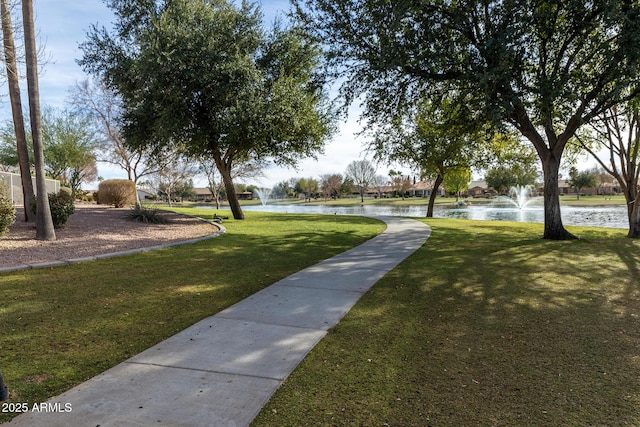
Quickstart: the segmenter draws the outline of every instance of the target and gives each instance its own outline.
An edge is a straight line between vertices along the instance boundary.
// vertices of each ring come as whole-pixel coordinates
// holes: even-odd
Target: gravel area
[[[160,213],[168,219],[168,224],[146,224],[127,219],[129,208],[118,209],[100,205],[78,204],[75,209],[75,213],[70,216],[65,227],[56,231],[57,240],[49,242],[35,240],[36,229],[34,223],[24,223],[22,208],[18,208],[16,221],[5,235],[0,238],[0,268],[86,257],[194,239],[212,234],[220,230],[215,225],[190,217],[170,212]]]

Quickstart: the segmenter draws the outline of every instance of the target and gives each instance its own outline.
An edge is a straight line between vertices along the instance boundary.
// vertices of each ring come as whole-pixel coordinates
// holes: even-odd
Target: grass
[[[640,425],[640,241],[625,238],[626,230],[568,227],[581,240],[556,242],[541,240],[542,225],[515,223],[428,219],[433,232],[426,245],[376,284],[304,360],[255,420],[254,426],[384,425],[397,426],[525,425],[529,426]],[[59,268],[0,274],[0,364],[14,402],[40,402],[94,375],[289,274],[369,238],[383,228],[373,220],[331,216],[271,214],[248,212],[246,221],[224,221],[229,233],[214,240],[155,252]],[[213,215],[213,211],[186,209],[188,213]],[[0,414],[0,423],[12,415]]]
[[[373,287],[340,323],[312,351],[265,407],[252,426],[358,426],[362,425],[415,426],[586,426],[640,426],[640,242],[626,238],[624,230],[570,228],[582,240],[557,242],[541,240],[542,226],[535,224],[429,219],[433,232],[427,244]]]
[[[363,242],[384,230],[384,225],[377,221],[363,218],[332,216],[248,213],[245,221],[225,221],[226,234],[212,240],[135,255],[54,268],[0,274],[0,365],[12,402],[39,403],[105,370],[196,322],[221,310],[292,273]],[[190,214],[213,215],[213,210],[184,210]],[[0,413],[0,422],[6,421],[16,414]]]

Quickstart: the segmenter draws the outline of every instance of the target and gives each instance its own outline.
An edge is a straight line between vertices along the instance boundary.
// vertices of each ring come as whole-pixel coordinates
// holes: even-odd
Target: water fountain
[[[271,189],[265,188],[257,188],[253,190],[254,194],[256,194],[261,202],[262,206],[266,206],[269,198],[271,194]]]
[[[492,205],[507,205],[507,207],[514,207],[520,209],[524,209],[534,204],[538,203],[543,199],[540,197],[532,197],[532,188],[530,185],[520,186],[518,185],[511,188],[508,196],[500,196],[496,198]]]
[[[457,219],[544,223],[544,210],[542,204],[543,197],[532,196],[531,187],[515,187],[510,190],[511,197],[504,196],[493,199],[492,204],[474,204],[461,206],[447,207],[443,205],[437,206],[434,212],[434,217]],[[290,204],[274,203],[267,205],[267,201],[272,193],[269,189],[260,188],[253,191],[261,201],[263,205],[246,205],[242,209],[266,212],[293,213],[301,213],[353,215],[365,215],[372,216],[383,215],[417,217],[424,217],[426,208],[423,203],[412,206],[359,205],[349,206],[342,206],[318,204]],[[567,225],[608,227],[615,228],[628,228],[626,206],[622,204],[613,206],[562,206],[563,223]]]

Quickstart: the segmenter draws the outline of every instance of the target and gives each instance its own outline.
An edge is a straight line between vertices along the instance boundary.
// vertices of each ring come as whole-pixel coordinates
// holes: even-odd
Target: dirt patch
[[[65,227],[56,231],[57,240],[49,242],[35,240],[36,231],[34,223],[24,223],[22,208],[18,208],[16,221],[0,240],[0,268],[93,256],[101,254],[141,248],[194,239],[212,234],[220,230],[215,225],[190,217],[170,212],[160,213],[169,221],[165,224],[147,224],[126,219],[130,208],[118,209],[100,205],[81,205],[76,205],[75,213],[70,216]]]

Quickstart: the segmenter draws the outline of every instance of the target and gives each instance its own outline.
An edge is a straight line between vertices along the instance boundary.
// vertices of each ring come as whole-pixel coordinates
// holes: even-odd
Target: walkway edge
[[[429,237],[431,229],[422,222],[405,218],[371,216],[386,222],[387,228],[382,233],[360,245],[285,278],[211,317],[204,319],[181,332],[47,402],[49,408],[62,408],[58,411],[25,413],[13,419],[8,426],[49,426],[90,425],[111,426],[135,425],[208,426],[248,426],[282,383],[312,349],[344,316],[377,281],[420,248]]]

